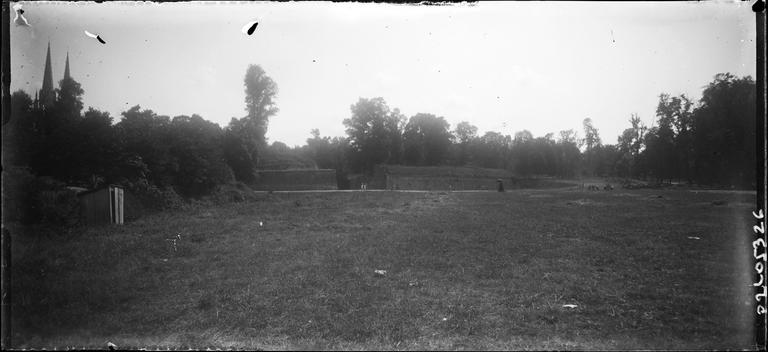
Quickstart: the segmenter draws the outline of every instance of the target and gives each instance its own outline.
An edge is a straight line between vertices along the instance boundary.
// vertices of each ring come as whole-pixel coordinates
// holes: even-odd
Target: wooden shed
[[[79,193],[78,197],[80,201],[80,209],[82,218],[87,225],[100,224],[124,224],[124,191],[122,187],[114,185],[109,186]]]

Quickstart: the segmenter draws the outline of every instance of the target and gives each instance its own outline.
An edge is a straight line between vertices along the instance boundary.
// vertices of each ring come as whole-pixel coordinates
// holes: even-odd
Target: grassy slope
[[[752,301],[749,290],[750,216],[753,196],[676,191],[586,192],[556,190],[497,193],[390,193],[274,194],[261,201],[149,217],[121,227],[90,229],[77,238],[45,244],[14,240],[14,344],[18,347],[103,346],[109,340],[121,347],[219,347],[284,349],[498,349],[749,348]],[[164,238],[182,233],[177,253],[171,256]],[[716,198],[730,201],[721,207],[710,203]],[[376,269],[388,271],[383,278],[374,274]],[[577,304],[575,309],[562,308],[562,304]]]

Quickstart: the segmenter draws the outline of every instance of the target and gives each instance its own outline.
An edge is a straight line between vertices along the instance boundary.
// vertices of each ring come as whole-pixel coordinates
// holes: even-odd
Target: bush
[[[238,202],[252,201],[257,200],[257,198],[253,191],[248,186],[241,182],[236,182],[220,185],[219,185],[213,193],[210,198],[215,204],[222,204]]]
[[[2,216],[4,225],[11,222],[31,223],[34,222],[31,218],[31,204],[32,198],[30,195],[30,190],[35,178],[29,171],[23,168],[13,167],[7,167],[2,172]]]
[[[137,181],[127,181],[123,182],[123,187],[129,192],[142,204],[143,208],[156,211],[180,209],[185,203],[183,198],[171,187],[166,186],[161,188],[154,185],[150,184],[145,180],[139,180]]]
[[[79,201],[75,192],[66,188],[64,184],[48,177],[36,177],[27,170],[22,168],[12,168],[3,171],[3,222],[10,222],[17,221],[24,224],[37,224],[49,227],[63,228],[77,225],[79,221]]]
[[[33,218],[37,220],[36,222],[46,225],[51,225],[57,227],[70,227],[79,224],[80,211],[79,200],[75,192],[50,179],[38,179],[33,189],[34,194],[33,207]]]

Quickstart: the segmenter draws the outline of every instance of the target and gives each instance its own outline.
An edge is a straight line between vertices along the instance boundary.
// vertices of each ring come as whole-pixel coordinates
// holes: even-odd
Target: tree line
[[[171,192],[186,197],[198,197],[210,194],[220,185],[237,181],[247,184],[259,183],[257,169],[314,168],[336,168],[341,188],[348,187],[348,175],[372,173],[375,165],[388,164],[423,166],[446,165],[508,169],[522,176],[582,177],[589,176],[636,178],[661,182],[679,181],[707,185],[755,187],[755,82],[750,78],[719,73],[704,89],[700,101],[694,101],[684,95],[660,94],[654,123],[647,127],[635,113],[628,119],[628,126],[613,144],[604,143],[590,118],[583,119],[583,136],[571,129],[535,137],[527,129],[508,135],[493,131],[478,134],[478,128],[465,120],[452,128],[444,117],[420,112],[408,118],[396,108],[390,108],[383,98],[361,98],[350,107],[350,116],[343,121],[347,136],[327,137],[314,128],[305,145],[291,148],[280,142],[267,143],[265,136],[270,118],[278,112],[275,100],[277,85],[259,65],[249,65],[244,78],[246,116],[233,119],[224,128],[197,115],[163,116],[137,105],[121,113],[122,117],[117,123],[109,113],[90,108],[83,113],[82,86],[71,77],[60,80],[53,105],[41,106],[22,90],[12,93],[10,121],[3,126],[4,154],[3,165],[25,166],[34,177],[47,177],[63,184],[93,188],[108,184],[119,184],[136,193],[160,195]]]
[[[264,149],[268,121],[278,110],[273,100],[277,92],[277,86],[259,65],[250,65],[244,79],[246,116],[232,119],[224,129],[196,114],[190,116],[182,115],[171,118],[136,105],[121,114],[122,118],[116,123],[109,113],[90,108],[83,113],[82,96],[85,92],[73,78],[64,78],[59,83],[54,104],[47,106],[36,104],[26,92],[20,90],[13,93],[11,98],[12,110],[10,121],[4,127],[4,143],[10,150],[5,155],[4,165],[26,166],[35,176],[49,177],[67,184],[94,188],[106,184],[120,184],[139,192],[158,192],[171,190],[185,196],[194,197],[210,193],[217,185],[235,180],[254,183],[256,176],[255,169],[259,162],[259,151]]]
[[[399,164],[419,166],[448,165],[508,169],[522,176],[582,177],[587,176],[634,178],[659,183],[670,183],[674,181],[713,186],[755,187],[756,136],[755,132],[756,86],[751,77],[739,77],[726,73],[719,74],[704,88],[701,98],[697,103],[685,95],[660,94],[653,126],[646,126],[635,113],[630,116],[627,127],[617,139],[616,144],[603,143],[598,130],[589,117],[583,120],[583,137],[571,129],[535,138],[529,130],[518,131],[512,136],[493,131],[478,134],[478,128],[467,121],[459,122],[453,130],[444,117],[421,112],[407,119],[397,108],[390,109],[382,98],[361,99],[351,107],[351,117],[343,121],[347,137],[321,137],[318,130],[314,130],[306,145],[296,149],[316,162],[319,167],[335,169],[350,173],[371,173],[375,164]]]

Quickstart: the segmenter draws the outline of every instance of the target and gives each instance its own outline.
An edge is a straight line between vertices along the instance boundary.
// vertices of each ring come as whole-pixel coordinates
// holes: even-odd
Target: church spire
[[[40,99],[41,105],[45,106],[49,106],[53,104],[55,98],[54,96],[53,79],[51,61],[51,56],[50,43],[49,41],[47,52],[45,64],[45,68],[43,80],[42,88],[40,92]]]
[[[66,59],[64,75],[64,79],[68,79],[71,78],[70,75],[69,56],[68,52],[67,51]]]

